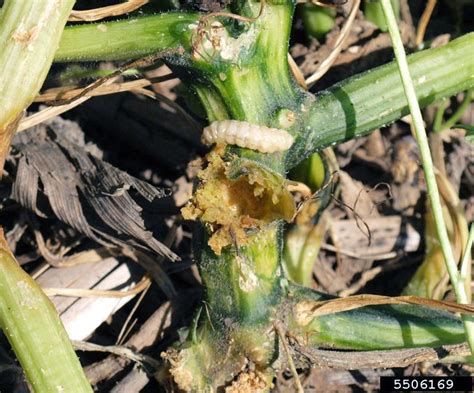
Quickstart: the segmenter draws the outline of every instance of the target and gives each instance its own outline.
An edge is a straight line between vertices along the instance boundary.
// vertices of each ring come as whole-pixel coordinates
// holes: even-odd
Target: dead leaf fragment
[[[313,301],[307,300],[299,302],[295,307],[295,319],[300,326],[304,326],[310,323],[314,318],[326,315],[355,309],[367,306],[406,304],[419,305],[456,313],[460,313],[474,315],[474,305],[469,305],[459,304],[452,302],[435,300],[414,296],[403,296],[393,297],[378,295],[358,295],[345,298],[339,298],[321,301]]]

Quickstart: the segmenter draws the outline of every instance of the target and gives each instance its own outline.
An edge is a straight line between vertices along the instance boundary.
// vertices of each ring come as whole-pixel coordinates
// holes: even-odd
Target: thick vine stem
[[[408,106],[396,63],[391,63],[350,78],[316,95],[316,100],[302,93],[287,74],[287,61],[280,58],[283,51],[274,49],[272,34],[267,34],[256,47],[267,44],[258,56],[253,46],[244,48],[250,55],[247,62],[239,61],[238,66],[257,67],[264,66],[264,55],[268,55],[274,65],[262,70],[259,77],[250,73],[251,78],[234,78],[240,73],[235,63],[216,61],[221,58],[209,58],[215,63],[211,66],[204,61],[197,65],[178,59],[171,62],[179,68],[182,79],[191,83],[208,113],[210,121],[232,118],[269,126],[282,126],[278,123],[262,124],[262,113],[268,113],[269,108],[262,108],[262,104],[273,102],[271,95],[275,90],[285,91],[284,106],[295,109],[296,119],[300,118],[298,130],[300,137],[286,156],[287,167],[292,167],[313,152],[327,146],[364,135],[409,113]],[[169,13],[140,19],[66,28],[61,45],[56,55],[55,61],[76,61],[110,59],[121,59],[141,56],[179,45],[190,48],[192,33],[198,26],[199,15]],[[470,88],[474,87],[474,58],[465,54],[474,51],[474,32],[463,36],[440,48],[430,49],[408,56],[409,68],[415,82],[417,97],[422,107]],[[167,39],[153,41],[152,37],[164,37],[168,27],[173,25],[172,32],[179,32]],[[216,87],[210,90],[202,73],[213,73],[212,84]],[[225,43],[233,50],[247,43],[241,37],[240,41]],[[247,42],[258,35],[255,28],[246,33]],[[278,40],[287,39],[286,35],[269,29]],[[237,94],[243,95],[239,99],[235,97],[232,90],[238,84]],[[73,43],[82,38],[85,46],[79,47]],[[245,108],[237,108],[246,101],[245,97],[251,98]],[[258,23],[265,23],[265,15]],[[280,83],[278,89],[271,86]],[[127,27],[134,31],[131,35]],[[228,74],[229,66],[233,72]]]
[[[257,391],[268,389],[273,375],[282,360],[276,346],[278,339],[273,327],[277,321],[293,335],[303,338],[310,337],[309,346],[321,345],[340,348],[375,349],[434,346],[450,343],[462,343],[465,338],[460,320],[445,313],[437,313],[422,307],[396,306],[358,310],[315,318],[309,325],[300,326],[288,306],[296,295],[284,276],[281,268],[282,222],[294,208],[285,199],[284,187],[287,168],[316,148],[311,130],[306,124],[317,120],[311,97],[302,91],[290,77],[286,59],[289,25],[282,25],[281,20],[290,20],[292,4],[268,4],[254,26],[247,26],[237,38],[228,36],[221,24],[214,25],[214,30],[208,30],[210,42],[219,43],[211,51],[202,41],[187,63],[169,62],[184,80],[194,88],[208,112],[209,120],[219,120],[227,117],[286,130],[301,140],[308,136],[306,147],[283,153],[263,154],[247,149],[218,146],[207,158],[207,165],[200,175],[200,182],[192,202],[183,212],[183,217],[200,221],[194,235],[196,255],[206,291],[205,302],[188,341],[166,352],[168,371],[181,389],[188,391],[210,390],[225,386],[231,391],[241,391],[245,388]],[[329,98],[319,110],[323,113],[341,105],[337,95],[327,93]],[[346,127],[346,118],[333,119],[341,130]],[[401,90],[397,109],[406,105]],[[351,94],[357,94],[358,81],[351,81],[353,90]],[[303,294],[308,299],[321,294],[308,292]],[[227,51],[234,56],[226,59]],[[272,53],[267,51],[273,45]]]
[[[148,16],[137,19],[133,19],[111,22],[77,25],[68,27],[64,30],[59,47],[55,55],[55,61],[65,62],[74,61],[115,60],[126,60],[135,59],[166,50],[174,49],[180,46],[190,49],[192,28],[197,22],[201,15],[196,13],[180,12],[171,12],[158,15]]]
[[[0,77],[0,173],[3,167],[5,156],[8,152],[11,138],[16,129],[15,124],[24,109],[31,103],[38,92],[48,72],[63,29],[75,0],[52,0],[22,1],[6,0],[0,10],[0,67],[2,71]]]
[[[371,350],[408,347],[433,346],[463,342],[465,338],[460,320],[447,314],[429,311],[424,307],[408,306],[371,307],[316,318],[308,324],[300,324],[293,307],[301,301],[319,298],[324,295],[296,289],[289,284],[281,268],[281,259],[284,223],[293,217],[295,206],[287,187],[287,171],[312,152],[325,146],[364,134],[407,113],[407,105],[396,67],[393,63],[348,80],[314,97],[302,90],[290,75],[287,59],[289,35],[295,3],[289,0],[266,1],[263,8],[258,1],[233,1],[230,8],[239,15],[219,14],[193,17],[195,22],[182,25],[182,34],[168,45],[185,47],[186,55],[166,58],[167,62],[202,103],[210,121],[229,119],[285,130],[297,140],[289,151],[264,154],[254,150],[218,144],[206,158],[192,201],[182,212],[184,218],[196,221],[193,237],[196,257],[206,292],[205,298],[186,339],[164,353],[165,366],[160,374],[161,380],[171,379],[184,391],[213,391],[225,387],[228,392],[269,391],[275,372],[282,364],[275,324],[300,338],[310,337],[309,347],[322,346]],[[467,88],[473,84],[472,59],[464,59],[465,53],[474,47],[474,35],[467,35],[440,49],[423,52],[410,58],[424,105]],[[94,45],[100,48],[95,59],[121,59],[134,53],[129,40],[121,50],[118,30],[132,21],[101,24],[102,34],[93,35]],[[97,25],[88,25],[79,30],[68,30],[68,41],[64,41],[56,59],[84,60],[85,54],[71,48],[74,37],[86,37],[85,31],[93,32]],[[155,48],[149,39],[136,56],[163,50],[164,41],[159,40]],[[152,23],[150,18],[135,19],[135,41],[139,42],[141,33],[139,27]],[[178,23],[175,13],[159,15],[161,22]],[[167,32],[156,23],[156,35]]]
[[[396,62],[392,62],[348,79],[316,95],[316,100],[306,105],[307,114],[301,134],[300,140],[296,142],[288,155],[288,166],[294,166],[304,157],[321,148],[365,135],[374,129],[386,125],[410,113]],[[474,86],[474,57],[465,55],[474,51],[474,32],[459,38],[440,48],[430,49],[408,56],[409,69],[416,88],[416,96],[422,108],[432,103],[468,89]]]
[[[314,301],[327,300],[333,297],[302,287],[290,284],[287,301],[290,303],[281,309],[286,310],[286,321],[291,336],[297,338],[308,347],[319,347],[358,350],[379,350],[424,347],[434,347],[450,344],[459,344],[466,341],[461,319],[447,312],[439,311],[425,307],[405,305],[383,306],[370,306],[348,311],[312,317],[311,311]]]
[[[2,232],[0,233],[0,326],[12,346],[25,373],[35,392],[92,392],[81,366],[54,306],[33,279],[21,269],[8,248]]]
[[[92,391],[57,313],[53,305],[30,276],[21,269],[10,252],[1,231],[0,236],[0,326],[8,339],[34,390],[38,392],[59,392],[63,391],[86,392]],[[48,72],[64,26],[75,0],[52,0],[22,1],[6,0],[0,11],[0,153],[0,173],[18,121],[26,107],[31,103],[38,92]]]

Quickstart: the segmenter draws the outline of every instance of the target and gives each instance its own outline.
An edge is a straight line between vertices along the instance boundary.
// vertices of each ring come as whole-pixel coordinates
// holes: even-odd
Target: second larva
[[[264,153],[271,153],[288,150],[295,140],[287,131],[269,127],[251,124],[243,121],[228,120],[214,122],[204,129],[202,137],[202,143],[209,145],[216,143],[222,143],[236,145],[240,147],[255,150]]]

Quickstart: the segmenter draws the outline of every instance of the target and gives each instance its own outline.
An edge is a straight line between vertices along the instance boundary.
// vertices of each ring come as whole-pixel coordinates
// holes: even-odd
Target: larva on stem
[[[292,146],[294,139],[287,131],[249,123],[244,121],[230,120],[224,120],[220,121],[215,121],[205,128],[202,135],[202,142],[207,145],[215,143],[220,143],[236,145],[240,147],[256,150],[262,153],[271,153],[288,150]]]

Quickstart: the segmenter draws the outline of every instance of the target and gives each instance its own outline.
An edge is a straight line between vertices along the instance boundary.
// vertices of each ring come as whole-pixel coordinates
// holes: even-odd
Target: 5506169
[[[449,391],[472,390],[472,378],[470,377],[459,376],[447,377],[417,376],[419,377],[381,377],[380,391]]]

